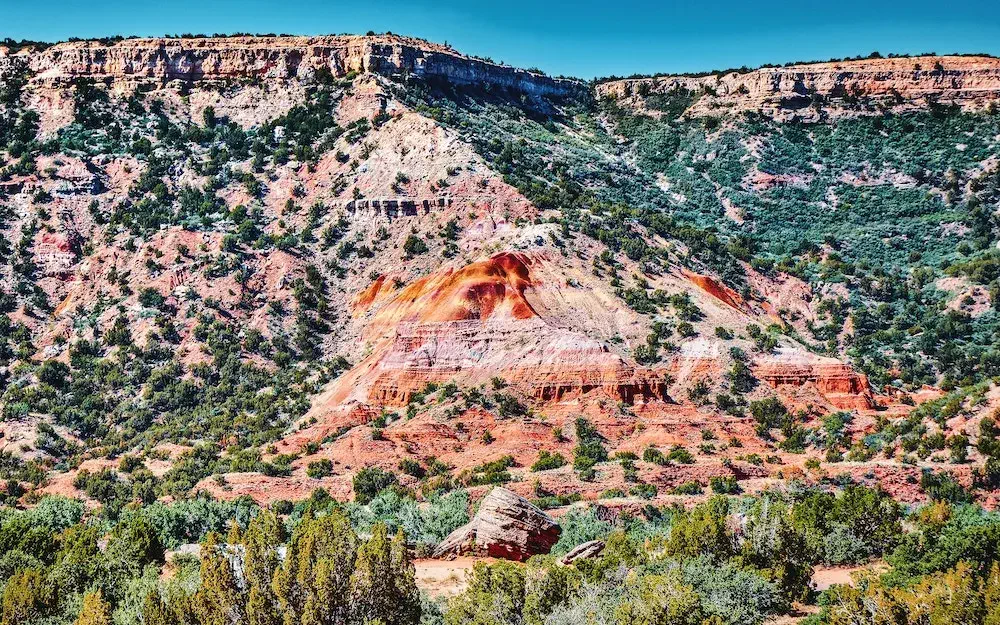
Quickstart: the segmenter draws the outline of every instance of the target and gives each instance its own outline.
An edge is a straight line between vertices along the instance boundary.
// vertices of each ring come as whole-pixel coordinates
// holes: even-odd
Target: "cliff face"
[[[991,57],[961,56],[925,56],[905,58],[872,59],[763,68],[749,72],[697,77],[671,76],[617,80],[599,84],[596,88],[596,96],[611,98],[633,107],[643,108],[647,96],[685,89],[698,95],[691,111],[700,114],[752,110],[779,116],[800,111],[820,102],[838,109],[861,100],[887,107],[926,107],[929,100],[956,104],[969,108],[979,108],[1000,97],[1000,59]]]
[[[783,348],[778,350],[775,354],[759,357],[754,364],[754,373],[761,380],[779,392],[792,392],[796,389],[812,385],[826,401],[836,408],[846,410],[854,409],[863,410],[875,408],[873,393],[865,376],[857,372],[850,366],[836,359],[816,356],[805,352]]]
[[[108,45],[95,41],[61,43],[39,52],[24,52],[7,56],[0,49],[0,67],[18,64],[28,69],[39,83],[59,84],[79,77],[128,82],[155,80],[229,81],[250,79],[299,80],[312,78],[318,70],[326,69],[339,78],[350,72],[368,72],[386,75],[405,74],[443,78],[458,84],[490,84],[541,96],[566,96],[585,92],[585,85],[577,81],[558,79],[461,55],[448,47],[416,39],[387,35],[374,36],[250,37],[183,39],[130,39]]]

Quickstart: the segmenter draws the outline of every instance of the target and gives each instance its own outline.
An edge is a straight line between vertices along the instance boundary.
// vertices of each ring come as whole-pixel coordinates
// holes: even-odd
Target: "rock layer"
[[[928,98],[977,108],[1000,97],[1000,58],[981,56],[924,56],[904,58],[869,59],[760,68],[752,71],[702,76],[669,76],[615,80],[596,85],[597,96],[611,98],[642,108],[647,95],[668,93],[680,89],[696,93],[699,97],[693,108],[698,113],[755,110],[777,115],[806,109],[815,102],[863,99],[878,101],[888,106],[926,107]]]
[[[803,351],[779,347],[774,354],[758,358],[754,364],[754,375],[780,392],[786,390],[812,385],[830,404],[839,409],[872,409],[875,405],[873,395],[866,376],[860,374],[847,364],[835,359],[816,356]]]
[[[487,383],[494,377],[500,377],[537,402],[558,402],[597,390],[609,398],[628,403],[667,399],[667,381],[662,372],[635,367],[603,343],[571,329],[554,326],[531,304],[535,289],[545,288],[534,275],[545,258],[521,252],[502,252],[459,269],[446,269],[418,280],[399,291],[376,312],[364,331],[367,339],[383,346],[358,368],[359,376],[344,383],[344,390],[355,393],[355,399],[379,405],[404,405],[429,383],[457,382],[470,386]],[[377,280],[354,300],[356,306],[368,306],[385,284]]]
[[[121,81],[162,80],[221,80],[264,79],[292,80],[313,78],[318,70],[326,69],[339,78],[350,72],[366,72],[389,75],[400,74],[442,78],[457,84],[488,84],[516,89],[533,95],[562,96],[586,92],[584,84],[573,80],[554,79],[543,75],[462,55],[449,47],[417,39],[388,35],[360,36],[181,38],[146,38],[128,39],[110,44],[97,41],[68,42],[55,45],[40,52],[23,52],[12,57],[0,51],[0,67],[20,60],[39,81],[58,83],[81,77]]]
[[[443,540],[434,552],[435,557],[466,555],[501,558],[523,562],[534,555],[548,553],[559,538],[561,531],[559,524],[541,510],[513,492],[502,488],[494,488],[482,501],[479,510],[470,523],[456,530]]]

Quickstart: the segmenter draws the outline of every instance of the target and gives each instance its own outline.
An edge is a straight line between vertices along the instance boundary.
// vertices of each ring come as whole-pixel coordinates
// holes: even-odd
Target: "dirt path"
[[[462,557],[452,560],[437,560],[427,559],[414,561],[417,586],[433,597],[452,597],[464,591],[467,586],[466,578],[476,562],[483,561],[492,561],[489,559]]]
[[[819,591],[825,590],[836,584],[853,584],[852,575],[857,572],[867,570],[883,571],[887,568],[885,564],[881,562],[877,562],[859,566],[828,566],[830,567],[819,566],[815,567],[812,579],[816,589]]]

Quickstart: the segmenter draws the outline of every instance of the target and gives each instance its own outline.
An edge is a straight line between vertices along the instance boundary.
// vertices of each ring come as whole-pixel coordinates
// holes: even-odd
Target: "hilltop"
[[[831,109],[840,113],[865,111],[872,114],[895,113],[924,109],[933,104],[947,105],[955,104],[967,109],[983,108],[996,101],[1000,89],[1000,59],[988,56],[952,56],[874,57],[872,58],[766,67],[750,71],[698,76],[663,76],[603,81],[596,86],[597,96],[627,102],[634,107],[641,107],[647,98],[683,91],[702,94],[689,111],[695,115],[715,115],[754,111],[789,120],[795,117],[811,118]]]

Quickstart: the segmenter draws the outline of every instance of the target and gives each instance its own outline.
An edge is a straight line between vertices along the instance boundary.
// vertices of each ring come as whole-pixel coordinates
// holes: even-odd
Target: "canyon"
[[[591,107],[589,85],[464,56],[446,46],[388,34],[367,36],[197,38],[67,42],[37,49],[0,50],[0,75],[20,79],[15,125],[36,116],[39,150],[29,171],[11,149],[0,163],[5,238],[18,241],[28,274],[16,280],[13,260],[0,270],[7,284],[21,284],[10,318],[31,338],[18,360],[72,365],[80,344],[95,344],[103,357],[126,359],[130,345],[170,352],[150,367],[197,387],[213,378],[206,370],[232,365],[227,356],[276,376],[282,370],[307,388],[294,413],[283,408],[272,440],[260,444],[243,422],[222,434],[189,428],[189,412],[171,412],[177,430],[145,441],[132,424],[102,424],[103,431],[130,430],[117,455],[144,446],[169,460],[160,474],[201,444],[216,443],[223,452],[258,447],[261,463],[286,458],[288,475],[267,475],[264,470],[219,470],[220,479],[201,475],[196,487],[228,500],[245,494],[263,502],[304,497],[320,486],[343,500],[351,496],[351,478],[362,466],[397,471],[402,462],[440,461],[474,488],[478,467],[510,455],[519,495],[544,492],[593,498],[635,483],[617,464],[603,469],[604,480],[582,480],[569,465],[535,473],[529,469],[543,451],[573,458],[580,417],[594,425],[611,453],[642,455],[647,448],[704,448],[690,463],[644,463],[638,474],[666,500],[685,482],[736,476],[748,491],[761,490],[811,459],[758,434],[746,407],[775,396],[807,428],[819,428],[828,415],[851,412],[848,434],[862,439],[883,418],[905,419],[917,406],[943,395],[934,386],[876,387],[849,361],[850,327],[837,334],[834,349],[804,336],[829,317],[820,305],[840,293],[780,270],[759,271],[746,257],[730,256],[723,268],[747,277],[743,287],[728,286],[719,265],[701,261],[691,241],[670,240],[633,215],[623,220],[630,240],[655,251],[639,255],[586,229],[613,219],[580,201],[556,206],[510,174],[516,165],[540,158],[535,184],[608,120],[565,132],[570,138],[547,160],[527,151],[499,165],[466,124],[442,122],[456,113],[430,96],[416,104],[407,97],[443,85],[538,123],[538,134],[573,124],[558,108],[579,99]],[[656,77],[596,82],[593,97],[654,118],[649,97],[683,91],[694,94],[683,116],[714,116],[756,111],[780,120],[926,109],[930,100],[980,111],[1000,96],[1000,60],[982,57],[912,57],[798,65],[700,77]],[[82,429],[33,406],[2,424],[6,452],[43,461],[53,472],[47,491],[80,494],[63,462],[35,444],[31,425],[52,422],[60,436],[81,446],[76,466],[105,467]],[[146,427],[167,425],[150,411],[166,383],[134,389]],[[631,160],[607,143],[590,166],[630,172]],[[4,384],[26,388],[39,380],[11,360],[5,368]],[[865,480],[898,483],[913,469],[892,462]],[[129,218],[161,203],[167,216],[148,227]],[[224,325],[238,355],[226,354],[214,327]],[[711,398],[734,394],[743,402],[724,411]],[[329,459],[330,474],[312,477],[309,466]],[[88,109],[105,121],[89,128],[79,119]],[[744,366],[752,382],[738,392],[735,380]],[[861,461],[843,470],[863,475],[873,466]],[[579,212],[585,225],[570,227],[562,217]],[[125,329],[131,338],[114,345],[106,338]],[[403,474],[402,483],[417,489],[421,480]]]

